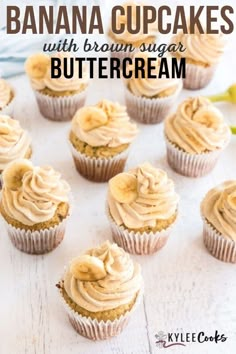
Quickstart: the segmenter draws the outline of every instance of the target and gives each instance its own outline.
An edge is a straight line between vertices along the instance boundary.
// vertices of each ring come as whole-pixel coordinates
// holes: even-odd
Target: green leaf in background
[[[235,104],[236,104],[236,84],[232,84],[225,92],[215,95],[209,96],[208,99],[209,99],[213,102],[217,102],[224,101],[229,102]]]
[[[222,93],[210,96],[207,98],[212,102],[222,102],[222,101],[231,103],[236,104],[236,84],[232,84],[225,92]],[[232,134],[236,135],[236,126],[230,126],[230,127]]]
[[[236,126],[232,126],[230,127],[232,134],[234,134],[235,136],[236,132]]]

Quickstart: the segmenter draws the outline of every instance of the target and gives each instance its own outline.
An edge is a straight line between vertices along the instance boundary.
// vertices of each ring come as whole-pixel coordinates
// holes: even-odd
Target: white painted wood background
[[[145,287],[144,300],[132,318],[129,325],[119,337],[103,342],[92,342],[78,335],[70,325],[62,307],[55,286],[66,263],[84,250],[111,238],[111,234],[104,210],[107,185],[89,182],[80,177],[75,170],[66,141],[69,123],[56,123],[46,120],[39,114],[36,103],[26,78],[22,76],[11,80],[17,90],[16,117],[33,137],[33,161],[37,164],[51,164],[54,168],[59,170],[71,185],[74,197],[74,206],[73,213],[69,221],[64,241],[53,253],[43,256],[30,256],[22,253],[12,247],[1,221],[0,254],[0,282],[1,286],[0,305],[0,354],[143,354],[164,352],[174,354],[234,354],[236,346],[236,270],[234,265],[222,263],[209,255],[202,242],[202,225],[199,213],[199,203],[207,191],[216,184],[231,178],[236,178],[236,137],[233,138],[214,171],[204,178],[192,179],[182,177],[171,171],[167,164],[163,136],[163,125],[151,126],[140,126],[140,134],[132,149],[127,165],[127,169],[147,160],[156,166],[165,169],[175,181],[177,190],[181,197],[179,222],[166,247],[155,255],[146,257],[136,256],[135,259],[142,264]],[[229,339],[224,343],[189,344],[185,347],[158,349],[155,344],[155,335],[158,331],[171,332],[181,331],[186,332],[204,331],[210,336],[216,330],[225,334]],[[236,40],[232,38],[226,53],[213,81],[201,94],[210,94],[223,90],[230,84],[236,81],[234,64],[236,52]],[[106,98],[124,102],[122,83],[117,80],[94,80],[91,85],[87,103],[96,103],[99,99]],[[236,121],[236,106],[221,103],[220,107],[228,119]],[[197,95],[198,92],[183,91],[179,100],[190,95]]]

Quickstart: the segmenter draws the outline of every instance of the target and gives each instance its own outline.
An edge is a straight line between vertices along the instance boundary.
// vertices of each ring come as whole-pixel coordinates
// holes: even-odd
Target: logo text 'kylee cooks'
[[[197,333],[198,332],[171,332],[167,333],[162,331],[159,331],[155,336],[155,342],[157,347],[166,349],[175,346],[182,346],[184,347],[188,345],[188,343],[198,343],[200,344],[208,342],[214,343],[216,344],[225,342],[228,338],[223,334],[219,333],[217,329],[214,334],[210,334],[210,335],[202,331]]]

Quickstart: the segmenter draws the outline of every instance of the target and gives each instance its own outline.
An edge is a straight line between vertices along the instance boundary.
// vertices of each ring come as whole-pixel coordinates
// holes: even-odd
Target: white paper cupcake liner
[[[50,120],[57,121],[68,121],[72,119],[75,114],[77,110],[84,106],[86,99],[87,93],[87,89],[80,93],[68,96],[58,97],[52,97],[48,95],[43,94],[38,91],[34,91],[40,112],[46,118]]]
[[[125,95],[125,100],[127,108],[128,113],[132,118],[140,123],[147,124],[154,124],[161,123],[169,113],[179,94],[182,88],[182,80],[177,89],[173,95],[167,97],[159,98],[152,98],[138,97],[132,94],[126,86]]]
[[[113,157],[109,158],[101,158],[89,157],[77,151],[69,141],[69,144],[77,171],[84,177],[89,180],[97,182],[105,182],[119,173],[123,172],[127,158],[128,158],[129,148]]]
[[[113,219],[110,214],[108,204],[106,207],[106,213],[109,220],[112,232],[114,242],[115,242],[127,252],[132,254],[141,255],[149,255],[154,253],[158,251],[163,247],[164,247],[177,221],[178,217],[176,219],[168,228],[161,231],[153,232],[140,232],[130,231],[123,226],[118,226]]]
[[[216,66],[204,67],[203,66],[186,63],[186,77],[183,81],[183,86],[185,89],[196,90],[202,89],[208,85],[212,79],[216,69]]]
[[[16,228],[5,221],[6,226],[8,235],[13,245],[19,250],[26,253],[31,254],[43,254],[48,253],[55,249],[62,241],[64,237],[67,218],[70,214],[59,224],[54,227],[48,229],[44,229],[36,231],[27,230]]]
[[[233,241],[227,238],[223,235],[217,231],[209,224],[204,216],[202,216],[203,222],[203,237],[204,243],[207,249],[211,255],[220,260],[225,262],[232,263],[236,263],[236,242]]]
[[[139,304],[142,297],[143,292],[141,289],[133,306],[130,311],[128,311],[123,315],[116,319],[112,321],[111,320],[105,321],[99,321],[96,319],[92,319],[89,317],[85,317],[81,315],[77,312],[71,308],[64,298],[63,294],[61,289],[59,289],[59,293],[64,307],[68,316],[70,322],[74,329],[81,335],[89,339],[94,340],[103,340],[119,335],[129,322],[130,316],[135,310]]]
[[[13,97],[6,107],[5,107],[2,109],[0,109],[0,114],[3,115],[7,115],[11,117],[12,118],[14,117],[14,113],[15,97],[15,91],[12,87],[11,90],[12,88]]]
[[[190,177],[201,177],[211,172],[215,166],[223,149],[219,149],[214,151],[200,154],[190,154],[185,152],[181,150],[173,144],[166,138],[167,154],[167,159],[168,163],[173,170],[178,173],[185,176]]]

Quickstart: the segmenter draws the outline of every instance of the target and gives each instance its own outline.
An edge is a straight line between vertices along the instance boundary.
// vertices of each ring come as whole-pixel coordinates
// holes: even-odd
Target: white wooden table
[[[25,77],[19,77],[11,80],[17,89],[17,100],[15,116],[33,137],[33,163],[38,164],[50,164],[61,172],[72,188],[74,199],[73,214],[69,220],[65,238],[62,244],[52,253],[44,256],[31,256],[20,252],[11,245],[1,221],[0,254],[0,282],[1,286],[0,307],[0,354],[83,354],[110,353],[117,354],[178,353],[197,354],[202,353],[227,354],[236,353],[236,270],[234,265],[222,263],[209,255],[202,242],[202,225],[199,212],[199,204],[205,194],[210,188],[227,179],[236,178],[236,140],[234,136],[214,171],[206,177],[195,180],[179,176],[167,166],[163,136],[163,125],[149,126],[140,126],[140,134],[132,149],[127,165],[127,169],[147,160],[156,166],[165,169],[175,181],[177,190],[181,197],[179,222],[166,247],[154,256],[135,257],[142,265],[145,284],[145,294],[143,302],[132,318],[129,325],[119,337],[103,342],[93,342],[78,335],[69,324],[55,287],[65,264],[84,250],[111,238],[111,234],[104,210],[107,185],[89,182],[79,176],[74,167],[66,140],[69,123],[53,123],[40,116],[33,94]],[[168,349],[159,349],[155,343],[155,335],[158,331],[171,332],[196,332],[203,331],[210,336],[217,330],[229,337],[225,343],[190,344],[186,347],[175,347]],[[209,94],[223,90],[230,84],[236,81],[234,63],[236,42],[232,41],[212,83],[201,94]],[[93,80],[87,103],[96,103],[99,99],[106,98],[124,102],[122,84],[119,80]],[[218,105],[229,119],[236,119],[236,106],[225,104]],[[190,95],[197,95],[198,92],[183,91],[179,100]]]

